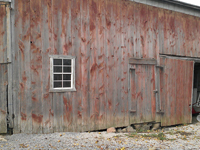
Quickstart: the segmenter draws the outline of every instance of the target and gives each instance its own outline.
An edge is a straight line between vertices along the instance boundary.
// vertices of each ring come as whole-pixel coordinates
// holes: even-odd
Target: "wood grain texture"
[[[164,114],[161,121],[161,125],[166,126],[175,124],[186,123],[191,123],[191,107],[190,109],[189,105],[191,103],[193,76],[193,62],[191,61],[174,59],[166,58],[164,61],[165,65],[164,76],[164,87],[167,87],[165,93],[163,92],[165,91],[161,91],[161,95],[165,95],[165,100],[163,105],[168,107],[164,107]]]
[[[19,61],[19,66],[21,66],[19,70],[20,72],[19,85],[20,83],[20,97],[21,103],[23,103],[20,108],[21,123],[21,132],[30,133],[32,133],[32,118],[31,108],[32,106],[30,89],[31,91],[31,77],[30,70],[31,72],[30,65],[31,64],[30,62],[31,54],[30,56],[31,51],[30,46],[30,36],[31,32],[30,27],[30,1],[23,1],[22,6],[22,12],[27,12],[21,14],[22,16],[22,25],[20,29],[21,33],[22,32],[19,42],[18,41],[19,47],[19,57],[18,55]]]
[[[8,70],[6,62],[7,62],[7,40],[6,17],[6,9],[5,5],[0,5],[0,133],[7,133],[7,98],[8,90],[7,92],[8,80]],[[4,63],[6,64],[2,64],[3,63]]]
[[[7,65],[0,65],[0,104],[1,102],[0,109],[0,133],[7,133],[7,88],[8,78],[7,69]]]
[[[42,5],[40,0],[30,0],[30,7],[31,31],[31,35],[30,39],[32,43],[31,44],[31,50],[30,65],[31,71],[30,69],[31,77],[31,88],[32,108],[32,132],[35,133],[42,133],[42,124],[43,120],[42,105],[42,99],[43,101],[42,94],[43,94],[42,81],[42,39],[41,35],[42,29],[42,23],[41,25],[42,19],[42,9],[41,5]]]
[[[21,19],[22,13],[22,1],[17,1],[19,0],[15,1],[15,7],[18,8],[16,12],[15,10],[15,25],[14,30],[15,32],[14,37],[15,35],[15,40],[13,46],[15,50],[14,52],[13,50],[13,110],[14,108],[13,114],[15,115],[14,120],[14,127],[13,132],[16,133],[20,133],[21,131],[21,121],[20,106],[21,104],[20,99],[18,94],[19,92],[19,79],[21,75],[19,70],[20,66],[19,61],[19,50],[20,52],[19,44],[18,44],[20,41],[19,35],[23,34],[22,33],[22,31],[20,30],[22,26],[22,17]],[[31,127],[32,129],[32,126]]]
[[[184,114],[188,116],[190,110],[180,103],[180,98],[189,103],[185,97],[189,97],[191,91],[175,91],[183,86],[188,86],[192,89],[192,73],[188,73],[189,67],[193,64],[185,62],[164,59],[160,61],[160,54],[164,54],[191,57],[199,57],[198,49],[199,45],[198,28],[199,18],[183,14],[130,1],[114,0],[35,0],[16,0],[14,12],[15,14],[13,52],[13,111],[15,115],[14,122],[14,132],[37,133],[47,133],[65,131],[83,131],[104,129],[113,126],[117,127],[126,126],[132,123],[139,123],[153,121],[163,121],[164,125],[173,113],[180,112],[175,117],[182,115],[183,109],[188,109]],[[75,56],[75,83],[76,91],[72,92],[49,92],[50,86],[50,60],[49,55],[68,55]],[[2,36],[0,38],[0,53],[6,48],[4,40],[5,36],[2,29],[6,25],[0,19],[0,29]],[[163,120],[160,120],[160,114],[156,114],[157,108],[163,110],[166,105],[168,112]],[[182,117],[177,121],[172,120],[169,124],[174,124],[178,122],[189,122],[190,118],[187,116],[185,121]],[[159,100],[155,101],[155,93],[156,87],[160,93]],[[129,64],[133,65],[135,70],[130,71]],[[6,61],[2,53],[0,56],[1,60]],[[186,72],[182,78],[179,71]],[[137,111],[134,113],[130,114],[129,109]],[[0,16],[6,15],[0,9]],[[176,104],[170,97],[178,100]],[[181,105],[182,108],[176,108],[176,105]]]
[[[7,35],[6,30],[7,32],[6,27],[6,9],[5,5],[0,5],[0,63],[6,63],[7,61]]]
[[[43,0],[41,3],[41,7],[43,8],[41,11],[42,19],[41,23],[42,25],[42,29],[41,38],[43,39],[42,52],[42,66],[43,64],[42,71],[42,79],[43,77],[42,88],[43,91],[42,96],[42,112],[43,116],[42,129],[43,133],[52,133],[53,131],[53,104],[52,99],[53,101],[52,94],[53,93],[49,93],[50,85],[50,81],[49,83],[50,77],[50,68],[44,66],[49,66],[50,62],[48,54],[53,54],[53,48],[54,44],[52,26],[53,26],[52,13],[52,5],[51,0]]]

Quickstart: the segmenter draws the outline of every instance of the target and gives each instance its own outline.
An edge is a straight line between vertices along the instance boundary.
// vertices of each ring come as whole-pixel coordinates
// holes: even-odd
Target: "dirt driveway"
[[[1,136],[0,141],[0,149],[6,149],[4,150],[13,149],[37,149],[35,150],[44,149],[73,149],[78,150],[76,149],[91,150],[109,150],[107,149],[114,150],[125,150],[135,149],[137,150],[142,149],[146,150],[161,149],[175,149],[179,150],[183,149],[200,150],[200,123],[194,121],[193,124],[187,125],[183,125],[175,127],[164,128],[160,130],[154,131],[147,130],[147,131],[128,133],[110,133],[102,132],[80,133],[70,133],[66,132],[64,133],[42,134],[17,134],[9,136]]]

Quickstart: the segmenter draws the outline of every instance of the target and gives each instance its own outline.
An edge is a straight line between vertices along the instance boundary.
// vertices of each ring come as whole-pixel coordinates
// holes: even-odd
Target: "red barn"
[[[160,123],[164,126],[187,123],[191,123],[192,117],[192,111],[191,107],[194,89],[194,95],[198,96],[200,89],[200,82],[199,78],[200,68],[200,8],[198,7],[176,1],[166,0],[140,0],[135,1],[127,0],[0,0],[0,133],[5,133],[9,129],[13,129],[14,133],[48,133],[60,131],[88,131],[104,129],[111,127],[124,127],[132,124],[149,123]]]

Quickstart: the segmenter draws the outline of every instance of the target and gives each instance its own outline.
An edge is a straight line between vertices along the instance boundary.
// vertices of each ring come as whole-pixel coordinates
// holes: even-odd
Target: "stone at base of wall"
[[[117,132],[120,133],[132,133],[137,131],[131,126],[128,126],[122,129],[118,129]]]
[[[116,133],[116,129],[113,127],[107,129],[107,133]]]
[[[134,125],[134,128],[137,130],[145,131],[146,130],[150,130],[150,127],[153,125],[151,124],[138,124]]]
[[[152,130],[156,130],[160,128],[161,126],[161,124],[159,123],[154,123],[153,126]]]

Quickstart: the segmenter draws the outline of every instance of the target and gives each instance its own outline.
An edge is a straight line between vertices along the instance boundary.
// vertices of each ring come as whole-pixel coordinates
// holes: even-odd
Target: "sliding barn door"
[[[155,121],[156,102],[155,95],[155,65],[153,64],[147,64],[151,62],[152,61],[148,62],[148,60],[145,64],[145,59],[143,62],[143,60],[140,62],[136,61],[134,65],[134,63],[130,65],[129,66],[129,112],[130,124],[139,123],[150,122]],[[141,63],[142,64],[137,64],[137,63]]]
[[[0,5],[0,133],[7,133],[7,119],[6,121],[7,113],[7,85],[8,81],[7,66],[7,44],[6,27],[6,9],[5,5]]]
[[[193,65],[194,65],[193,61],[182,60],[167,58],[162,58],[161,60],[162,66],[164,66],[163,70],[160,71],[160,84],[161,82],[160,96],[162,103],[163,115],[161,119],[161,125],[163,126],[167,126],[186,123],[191,123],[192,119],[192,114],[190,104],[191,106],[192,97],[193,75]]]

